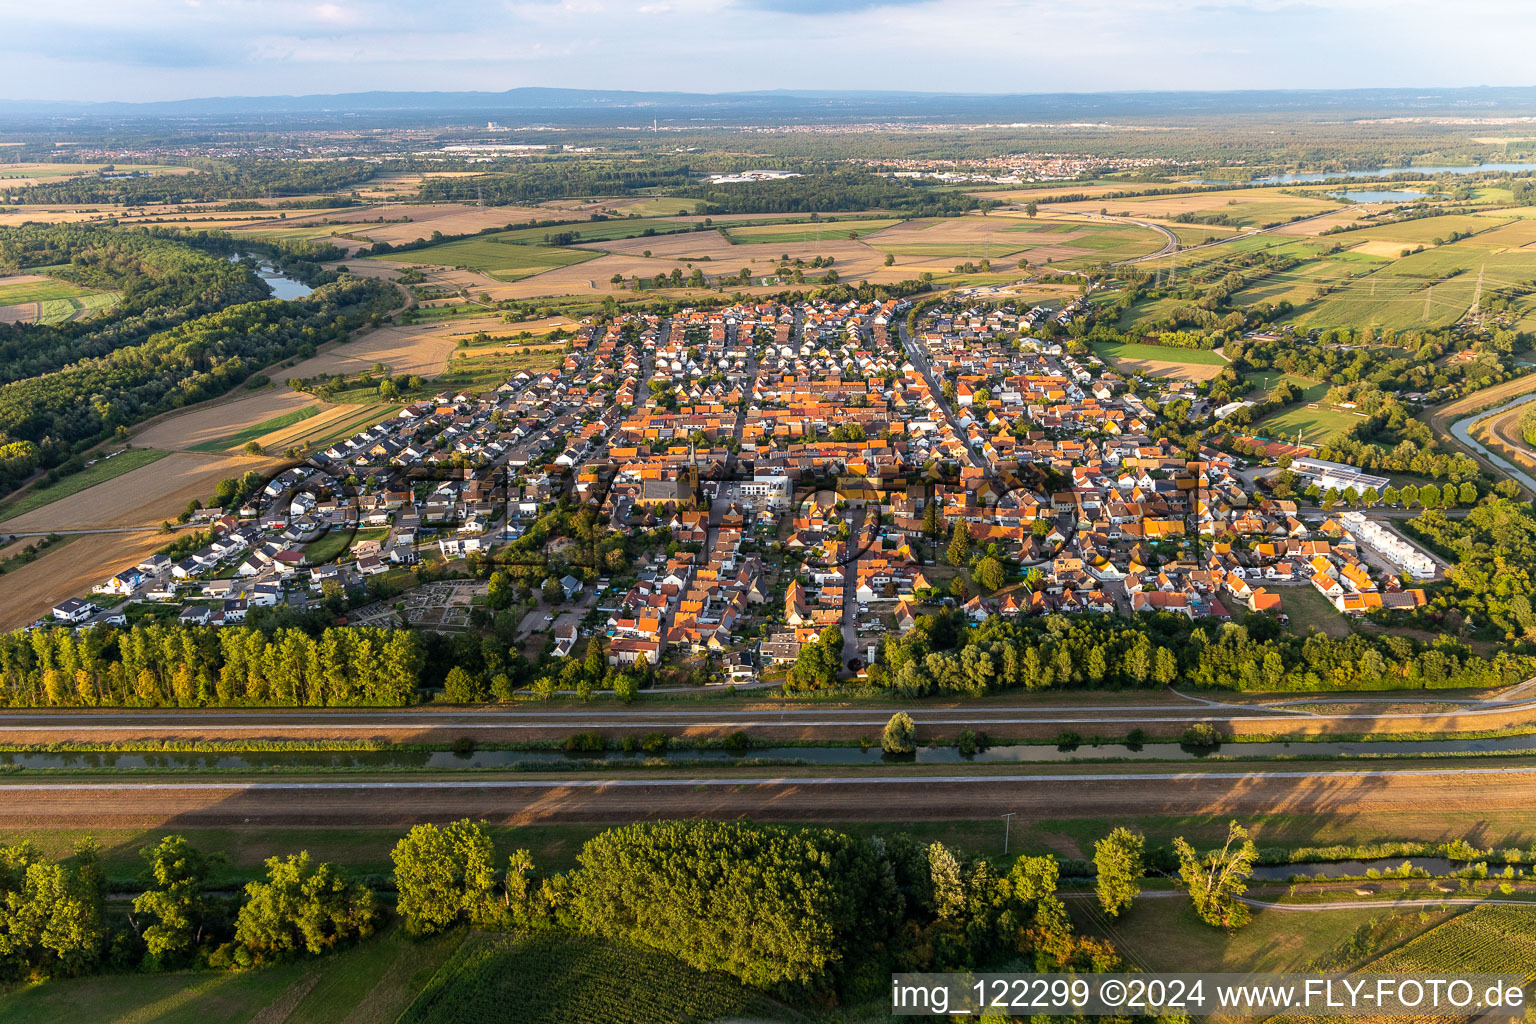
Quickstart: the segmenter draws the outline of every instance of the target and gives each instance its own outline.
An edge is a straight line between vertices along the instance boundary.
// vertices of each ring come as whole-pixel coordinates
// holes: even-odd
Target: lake
[[[1371,170],[1337,171],[1331,172],[1292,172],[1243,180],[1200,180],[1199,184],[1230,184],[1234,185],[1253,184],[1300,184],[1340,178],[1380,178],[1402,173],[1411,173],[1431,175],[1443,173],[1460,174],[1536,170],[1536,163],[1526,162],[1514,162],[1456,166],[1444,165],[1383,168]]]
[[[1408,190],[1348,190],[1328,193],[1335,198],[1345,199],[1358,203],[1394,203],[1420,201],[1429,197],[1426,193]]]

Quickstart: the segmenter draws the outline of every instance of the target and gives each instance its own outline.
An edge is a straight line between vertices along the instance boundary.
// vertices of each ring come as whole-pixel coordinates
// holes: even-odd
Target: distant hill
[[[552,121],[617,124],[663,121],[772,123],[913,120],[996,122],[1083,120],[1226,114],[1296,113],[1329,116],[1440,114],[1478,115],[1536,111],[1536,87],[1441,89],[1272,90],[1207,92],[1124,92],[1027,94],[963,94],[865,91],[778,91],[703,93],[527,88],[496,92],[369,92],[326,95],[200,98],[146,103],[0,100],[0,118],[241,118],[282,115],[327,119],[385,114],[432,117],[463,115],[516,125]]]

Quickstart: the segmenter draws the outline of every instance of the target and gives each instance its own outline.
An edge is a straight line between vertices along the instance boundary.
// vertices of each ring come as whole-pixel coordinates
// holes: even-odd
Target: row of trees
[[[143,889],[132,902],[125,929],[113,926],[106,909],[107,883],[98,846],[89,841],[77,845],[67,862],[46,860],[29,842],[0,849],[0,981],[86,974],[99,970],[164,969],[189,966],[246,967],[324,953],[370,935],[382,916],[373,892],[331,864],[314,862],[307,852],[266,860],[267,878],[245,885],[243,900],[233,901],[210,892],[210,883],[221,859],[197,851],[180,835],[170,835],[141,852],[147,863]]]
[[[1075,935],[1059,893],[1059,863],[1051,856],[1021,856],[1001,864],[962,856],[940,842],[921,845],[904,836],[858,838],[829,829],[765,827],[746,822],[664,821],[610,829],[588,840],[568,873],[542,873],[524,848],[503,859],[485,825],[464,820],[441,826],[422,823],[400,839],[391,852],[397,914],[408,932],[419,937],[462,926],[524,930],[555,929],[624,940],[672,955],[701,970],[724,972],[750,985],[792,996],[814,994],[864,999],[880,994],[892,971],[970,969],[1024,956],[1039,970],[1113,970],[1120,964],[1112,946]],[[106,913],[107,882],[99,849],[86,840],[63,862],[48,861],[28,843],[0,848],[0,982],[84,974],[102,970],[237,969],[320,955],[368,937],[383,923],[385,911],[375,892],[332,864],[314,861],[307,851],[265,860],[266,874],[232,897],[216,888],[224,858],[202,852],[174,833],[140,851],[146,866],[122,927]],[[1179,875],[1203,920],[1232,929],[1247,920],[1241,898],[1257,850],[1234,821],[1225,848],[1200,854],[1182,838],[1173,843]],[[1116,918],[1132,907],[1148,869],[1144,836],[1118,827],[1094,845],[1095,893],[1102,912]]]
[[[1077,688],[1110,689],[1163,686],[1176,681],[1199,688],[1302,691],[1507,685],[1532,674],[1536,659],[1505,651],[1483,659],[1449,635],[1428,646],[1399,635],[1329,637],[1318,632],[1303,638],[1284,632],[1272,619],[1252,615],[1244,624],[1192,621],[1178,614],[1142,615],[1129,622],[1105,617],[1054,615],[1014,622],[994,616],[972,629],[957,612],[920,616],[912,629],[899,637],[887,637],[869,676],[871,683],[911,697],[938,693],[979,695],[1013,689]]]
[[[274,705],[321,706],[360,704],[400,706],[416,699],[424,662],[421,638],[413,631],[337,626],[314,635],[292,627],[267,632],[251,627],[211,627],[153,624],[125,629],[97,627],[77,633],[64,628],[0,634],[0,704],[11,706],[133,706]]]
[[[622,939],[676,956],[698,969],[724,972],[755,986],[787,992],[829,991],[861,999],[879,994],[892,970],[958,969],[1023,955],[1044,969],[1110,969],[1118,963],[1110,947],[1075,935],[1057,892],[1059,866],[1052,857],[1021,857],[1001,865],[962,857],[939,842],[923,846],[901,836],[864,840],[831,830],[774,828],[740,822],[666,821],[611,829],[586,842],[572,872],[541,875],[527,851],[518,849],[503,866],[484,827],[464,820],[447,826],[418,825],[393,850],[399,914],[408,929],[421,935],[468,923],[479,927],[556,928]],[[1106,883],[1123,903],[1141,872],[1138,851],[1113,838]]]

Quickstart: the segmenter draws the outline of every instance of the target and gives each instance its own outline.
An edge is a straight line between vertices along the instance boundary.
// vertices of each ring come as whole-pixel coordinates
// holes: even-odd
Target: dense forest
[[[659,194],[678,199],[679,210],[712,215],[771,212],[800,213],[874,209],[888,209],[919,215],[939,215],[964,212],[996,204],[970,196],[861,171],[770,160],[734,158],[715,161],[702,157],[683,163],[660,160],[543,160],[526,162],[506,171],[493,171],[470,180],[447,177],[430,178],[422,184],[420,195],[423,202],[478,201],[499,205],[516,205],[577,196]],[[704,180],[704,175],[747,168],[792,169],[798,176],[741,184],[714,184]]]
[[[11,202],[31,204],[121,204],[129,206],[309,195],[350,190],[369,180],[381,167],[377,161],[352,160],[318,161],[247,159],[237,161],[196,159],[184,161],[193,171],[186,174],[134,173],[131,165],[118,169],[113,175],[89,174],[8,190]]]
[[[256,369],[291,356],[309,356],[321,344],[346,338],[353,329],[389,310],[398,298],[395,288],[378,282],[345,277],[297,301],[270,300],[238,304],[185,322],[151,336],[139,344],[118,348],[98,358],[83,360],[53,373],[0,386],[0,446],[18,443],[35,446],[30,466],[10,461],[11,475],[0,480],[0,487],[11,488],[32,468],[58,466],[76,452],[111,436],[113,432],[158,413],[220,395],[247,378]]]
[[[78,360],[101,356],[192,318],[238,303],[258,301],[269,296],[270,292],[249,267],[172,239],[166,232],[120,231],[69,224],[0,228],[0,272],[34,273],[45,267],[47,274],[91,289],[119,292],[120,299],[107,316],[51,324],[18,323],[0,326],[0,383],[46,374]]]
[[[1432,597],[1429,610],[1448,631],[1468,630],[1486,632],[1510,641],[1536,641],[1536,514],[1528,503],[1505,499],[1474,508],[1462,519],[1451,518],[1439,511],[1428,511],[1406,523],[1408,530],[1450,560],[1445,583]]]

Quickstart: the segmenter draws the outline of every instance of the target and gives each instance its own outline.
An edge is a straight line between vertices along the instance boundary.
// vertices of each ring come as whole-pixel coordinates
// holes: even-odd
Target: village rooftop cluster
[[[514,542],[559,500],[594,509],[603,528],[630,538],[664,537],[636,565],[556,575],[558,543],[546,552],[562,609],[536,610],[528,623],[551,636],[548,655],[569,655],[588,634],[604,635],[610,664],[659,666],[668,656],[709,661],[716,681],[751,682],[789,662],[828,626],[843,631],[846,662],[857,671],[875,658],[881,638],[930,611],[957,606],[976,623],[992,615],[1173,613],[1226,618],[1241,610],[1284,615],[1290,587],[1311,587],[1344,614],[1423,605],[1416,581],[1434,577],[1436,563],[1386,524],[1358,512],[1318,516],[1261,493],[1243,459],[1206,446],[1192,458],[1154,437],[1156,400],[1194,392],[1190,384],[1131,382],[1093,355],[1073,355],[1036,328],[1069,324],[1085,310],[1081,298],[1054,307],[974,304],[951,299],[914,308],[909,301],[761,303],[581,323],[557,367],[516,373],[490,393],[439,393],[310,456],[228,507],[201,509],[194,525],[206,531],[196,549],[152,556],[103,580],[88,598],[63,601],[44,622],[121,625],[171,609],[183,624],[241,624],[251,609],[286,604],[305,609],[340,593],[363,605],[370,579],[427,562],[449,564]],[[412,624],[390,607],[375,605],[359,621]]]

